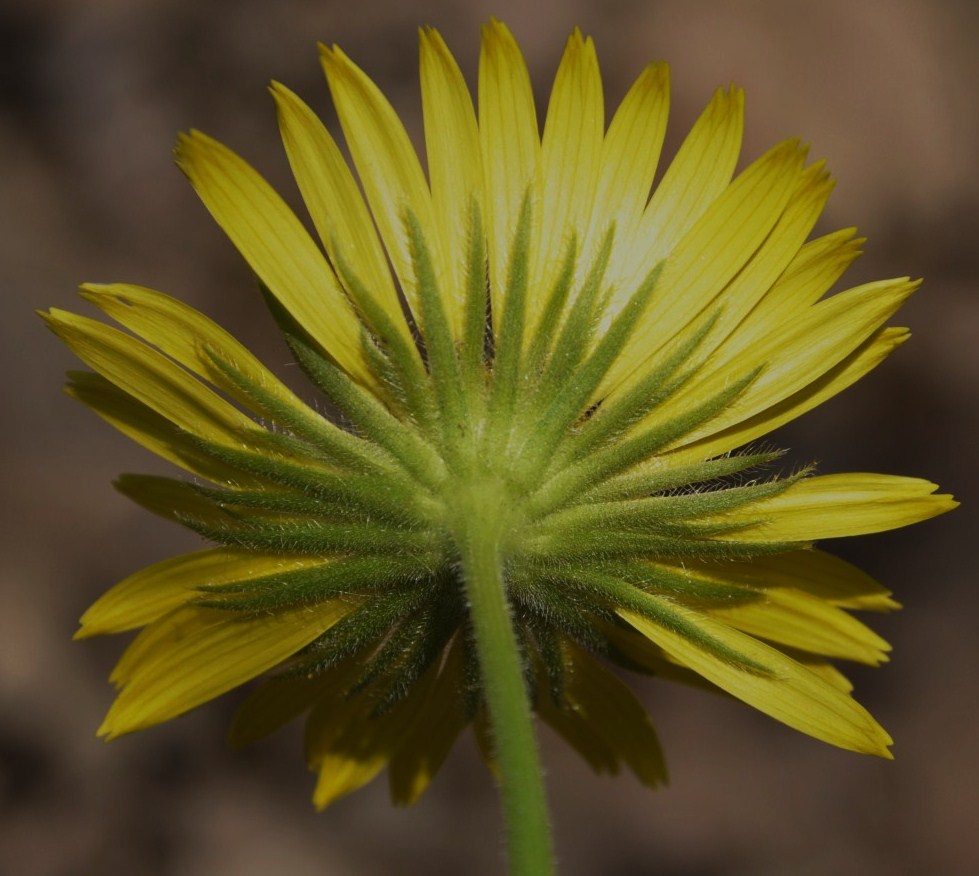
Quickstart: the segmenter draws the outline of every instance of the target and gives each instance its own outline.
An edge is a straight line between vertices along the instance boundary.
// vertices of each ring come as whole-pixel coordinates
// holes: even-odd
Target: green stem
[[[462,502],[456,522],[456,536],[491,726],[506,828],[509,871],[513,876],[546,876],[554,872],[549,822],[541,766],[521,662],[504,586],[501,541],[505,529],[499,493],[491,483],[481,490],[476,484]],[[494,520],[493,508],[499,510]]]

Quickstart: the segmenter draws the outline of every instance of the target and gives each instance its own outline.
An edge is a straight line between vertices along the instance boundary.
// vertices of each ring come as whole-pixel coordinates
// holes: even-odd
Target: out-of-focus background
[[[124,641],[70,642],[78,615],[103,589],[144,564],[198,546],[197,539],[132,507],[108,485],[119,471],[164,471],[164,467],[61,394],[62,372],[77,365],[30,311],[52,305],[84,309],[73,290],[82,281],[133,281],[175,293],[226,325],[281,372],[288,362],[247,270],[170,161],[176,131],[198,126],[240,151],[296,203],[265,85],[275,77],[299,92],[334,125],[314,43],[337,42],[373,76],[418,134],[417,25],[437,25],[474,83],[480,26],[492,14],[509,23],[525,51],[542,105],[566,36],[575,23],[596,39],[611,108],[649,59],[673,63],[674,105],[669,144],[675,147],[716,86],[736,82],[747,88],[746,161],[786,136],[802,136],[840,180],[819,231],[856,224],[871,239],[849,282],[898,275],[924,276],[927,284],[898,317],[916,336],[875,374],[777,436],[797,463],[817,459],[823,471],[874,470],[935,479],[967,502],[958,512],[912,529],[833,546],[892,587],[906,610],[872,622],[895,646],[893,661],[881,670],[855,670],[857,693],[897,739],[893,764],[836,751],[736,704],[656,682],[636,681],[664,741],[673,775],[671,789],[650,794],[629,777],[597,778],[547,733],[543,739],[563,874],[689,876],[972,874],[979,872],[977,723],[976,440],[979,345],[979,98],[979,6],[972,0],[823,0],[819,2],[638,0],[347,2],[336,0],[4,0],[0,5],[0,368],[2,392],[0,549],[0,873],[16,876],[276,874],[493,874],[503,871],[496,796],[468,738],[462,741],[421,803],[410,811],[390,808],[383,779],[320,815],[309,804],[313,781],[302,764],[298,726],[244,753],[227,753],[222,737],[236,694],[165,726],[105,746],[93,734],[112,696],[106,677]]]

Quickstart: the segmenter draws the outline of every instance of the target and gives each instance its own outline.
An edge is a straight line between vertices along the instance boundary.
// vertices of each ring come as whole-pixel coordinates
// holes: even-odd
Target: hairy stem
[[[457,499],[457,515],[454,526],[493,737],[506,828],[509,871],[514,876],[545,876],[554,872],[550,830],[541,766],[520,656],[505,590],[503,563],[503,545],[506,530],[505,505],[500,487],[491,481],[476,482]]]

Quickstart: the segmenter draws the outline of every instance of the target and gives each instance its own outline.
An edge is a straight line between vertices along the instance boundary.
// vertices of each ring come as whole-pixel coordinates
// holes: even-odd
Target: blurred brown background
[[[596,38],[611,107],[648,59],[665,58],[674,66],[673,146],[718,85],[734,81],[748,88],[747,159],[785,136],[802,135],[840,180],[820,230],[855,224],[871,239],[849,282],[903,274],[926,277],[926,285],[899,316],[916,337],[876,374],[778,436],[797,462],[819,459],[823,471],[875,469],[936,479],[967,502],[956,514],[907,531],[836,545],[894,589],[906,611],[873,622],[896,645],[892,663],[881,671],[854,671],[859,696],[897,738],[895,763],[882,763],[822,746],[736,704],[660,684],[637,683],[661,733],[673,774],[670,790],[649,794],[629,777],[596,778],[551,736],[544,739],[559,850],[566,875],[759,876],[766,874],[970,874],[979,872],[977,719],[976,470],[979,178],[976,170],[979,3],[914,0],[715,2],[608,0],[364,2],[224,0],[1,0],[0,5],[0,232],[3,503],[0,554],[0,873],[12,876],[268,874],[492,874],[502,872],[497,799],[467,737],[420,804],[408,811],[389,808],[383,779],[320,815],[308,804],[313,782],[302,764],[298,727],[240,755],[225,752],[222,737],[235,695],[168,725],[106,746],[93,735],[112,694],[105,679],[123,641],[70,642],[77,615],[107,586],[145,563],[197,546],[196,539],[128,505],[108,484],[119,471],[161,471],[164,467],[59,393],[63,372],[76,364],[30,312],[42,306],[82,307],[73,294],[78,282],[127,280],[169,290],[214,316],[280,370],[288,360],[245,267],[170,162],[175,132],[196,126],[227,142],[262,169],[296,203],[265,86],[271,77],[285,81],[333,122],[314,42],[337,42],[368,71],[418,132],[417,24],[439,26],[473,83],[481,23],[493,14],[509,23],[525,50],[542,103],[568,31],[576,23]]]

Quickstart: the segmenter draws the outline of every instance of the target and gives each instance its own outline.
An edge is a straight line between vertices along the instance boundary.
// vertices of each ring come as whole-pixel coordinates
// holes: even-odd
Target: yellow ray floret
[[[45,316],[51,327],[80,359],[128,394],[182,429],[206,439],[231,445],[240,445],[249,431],[259,434],[254,422],[166,357],[131,336],[96,321],[55,309]]]
[[[669,68],[665,63],[649,64],[640,75],[616,110],[602,142],[590,220],[587,231],[579,242],[580,252],[575,280],[580,283],[610,230],[615,229],[609,269],[609,284],[612,288],[623,279],[624,264],[635,251],[639,225],[645,209],[660,157],[669,111]]]
[[[271,614],[248,617],[216,609],[189,605],[177,609],[149,626],[135,639],[117,665],[112,679],[122,687],[98,732],[109,739],[173,718],[252,679],[282,662],[327,630],[353,608],[353,602],[334,600],[316,605]]]
[[[539,200],[535,199],[533,209],[539,212],[539,236],[532,249],[529,284],[533,289],[550,289],[561,269],[560,260],[554,258],[553,253],[562,252],[570,239],[585,240],[593,212],[602,206],[595,198],[601,159],[605,120],[602,86],[594,44],[590,38],[585,40],[577,29],[569,39],[555,78],[542,135],[537,190]],[[534,297],[528,318],[532,328],[540,314],[541,297]],[[586,269],[588,252],[583,252],[581,277]]]
[[[321,121],[294,93],[279,83],[273,83],[270,89],[276,104],[282,138],[292,169],[307,208],[332,264],[340,270],[340,279],[346,292],[362,311],[370,312],[362,297],[366,292],[389,316],[394,326],[407,336],[408,328],[402,319],[397,290],[387,264],[385,254],[369,211],[354,177],[338,146]],[[344,270],[349,270],[359,283],[354,284],[343,278]]]
[[[484,216],[483,168],[476,115],[471,96],[458,65],[439,34],[429,27],[420,31],[420,71],[426,154],[435,222],[445,251],[443,283],[450,306],[449,315],[454,337],[461,337],[463,315],[461,292],[466,289],[468,279],[466,257],[470,249],[473,210]]]
[[[674,611],[712,641],[729,648],[754,665],[746,667],[721,659],[698,644],[673,630],[627,610],[618,611],[622,617],[667,653],[732,695],[789,726],[836,746],[889,758],[892,740],[864,708],[837,687],[830,684],[778,650],[724,624],[687,609],[673,607]]]
[[[491,302],[496,313],[503,313],[503,298],[514,235],[524,198],[536,179],[540,150],[540,141],[532,88],[524,59],[511,33],[503,24],[494,20],[483,29],[479,69],[478,119],[484,182],[484,205],[487,213],[486,222]],[[532,212],[532,221],[539,222],[540,210]],[[532,241],[538,233],[532,232]]]
[[[205,205],[259,278],[328,355],[359,381],[371,386],[376,380],[364,362],[361,350],[361,327],[330,266],[292,211],[257,172],[225,146],[195,130],[180,139],[175,151],[178,164],[187,176]]]
[[[423,233],[439,276],[447,278],[452,274],[445,269],[448,259],[440,228],[436,223],[430,191],[416,153],[398,116],[373,82],[338,48],[329,49],[324,46],[321,50],[321,59],[342,127],[369,204],[402,289],[414,311],[418,314],[418,283],[406,221],[409,212],[417,221]],[[463,302],[446,283],[440,289],[443,304],[451,326],[460,332]]]
[[[869,534],[911,525],[952,510],[959,504],[948,494],[936,494],[937,485],[921,479],[878,474],[858,474],[854,473],[819,476],[800,480],[778,495],[707,520],[747,525],[730,536],[742,540],[777,541],[804,541]]]
[[[291,558],[284,555],[259,556],[253,552],[226,548],[215,548],[167,559],[138,571],[112,587],[87,609],[80,619],[80,628],[74,637],[79,639],[97,635],[122,632],[152,623],[171,611],[201,596],[203,587],[210,587],[323,564],[324,561],[306,557]]]
[[[733,88],[727,91],[718,90],[687,136],[649,200],[635,238],[620,250],[622,265],[612,269],[616,278],[621,278],[620,286],[624,288],[634,287],[651,265],[665,257],[722,193],[730,182],[739,158],[743,131],[744,111],[744,94],[741,89]]]

